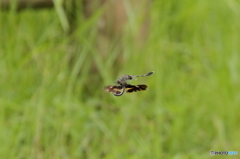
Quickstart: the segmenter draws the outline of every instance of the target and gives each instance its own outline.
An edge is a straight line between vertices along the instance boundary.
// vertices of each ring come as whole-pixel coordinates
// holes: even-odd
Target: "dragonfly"
[[[126,91],[128,93],[136,92],[138,91],[142,91],[147,89],[147,85],[142,84],[138,85],[129,85],[131,84],[127,83],[127,80],[131,80],[136,78],[139,77],[143,77],[152,75],[155,72],[153,71],[152,71],[148,73],[143,75],[125,75],[116,80],[117,85],[111,85],[104,87],[104,91],[108,92],[116,96],[120,96]]]

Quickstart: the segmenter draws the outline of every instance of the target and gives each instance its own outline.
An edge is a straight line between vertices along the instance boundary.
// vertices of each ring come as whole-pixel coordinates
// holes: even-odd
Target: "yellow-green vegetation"
[[[111,46],[104,50],[104,41],[99,41],[97,26],[98,20],[105,8],[100,8],[88,19],[84,19],[80,9],[76,13],[75,29],[72,34],[65,33],[61,21],[60,15],[55,9],[37,10],[30,9],[19,12],[12,10],[0,12],[0,159],[78,159],[96,159],[100,158],[109,159],[156,159],[161,158],[192,159],[213,158],[209,155],[210,150],[221,151],[240,151],[240,32],[240,2],[235,0],[219,1],[176,1],[155,0],[151,5],[149,16],[149,36],[141,45],[137,42],[136,35],[142,23],[144,13],[134,12],[129,3],[125,3],[129,19],[120,38],[111,39]],[[139,78],[130,84],[147,84],[149,90],[130,94],[125,93],[120,97],[116,97],[102,90],[105,85],[113,84],[114,80],[124,74],[137,75],[146,73],[151,71],[156,71],[152,76]]]

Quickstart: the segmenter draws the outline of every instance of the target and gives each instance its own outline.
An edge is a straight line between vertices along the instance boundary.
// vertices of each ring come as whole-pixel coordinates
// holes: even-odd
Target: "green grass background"
[[[112,39],[111,47],[101,52],[97,48],[98,40],[97,22],[105,8],[100,8],[88,19],[84,19],[80,8],[77,13],[76,30],[70,35],[66,34],[63,28],[67,28],[61,14],[57,10],[35,10],[29,9],[18,13],[13,9],[0,12],[0,142],[0,159],[43,159],[47,158],[62,159],[84,158],[125,159],[167,158],[184,159],[213,158],[209,154],[210,150],[223,151],[240,151],[240,23],[240,2],[235,0],[219,1],[200,1],[178,0],[168,1],[153,1],[149,13],[150,28],[148,39],[141,45],[137,45],[135,36],[141,25],[144,14],[141,10],[137,11],[131,10],[131,5],[125,1],[129,19],[120,38]],[[120,97],[115,97],[102,90],[105,85],[112,84],[115,79],[124,74],[139,75],[151,71],[156,71],[153,75],[132,81],[132,84],[148,84],[148,91],[124,95]],[[213,156],[218,159],[231,156]],[[238,154],[230,158],[240,158]]]

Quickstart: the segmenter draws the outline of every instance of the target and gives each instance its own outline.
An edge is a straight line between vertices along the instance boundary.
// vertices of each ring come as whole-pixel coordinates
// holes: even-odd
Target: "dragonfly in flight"
[[[116,96],[120,96],[126,91],[128,93],[129,93],[145,90],[147,89],[147,85],[142,84],[140,85],[131,85],[125,81],[130,80],[137,78],[138,77],[140,77],[149,76],[153,74],[155,72],[153,71],[146,74],[142,75],[125,75],[119,78],[116,82],[118,85],[111,85],[104,87],[104,91],[106,91]]]

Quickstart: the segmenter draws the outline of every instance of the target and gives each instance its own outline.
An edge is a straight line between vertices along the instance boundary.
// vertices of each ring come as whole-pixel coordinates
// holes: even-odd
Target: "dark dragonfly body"
[[[122,86],[126,86],[127,84],[127,82],[125,81],[134,79],[138,77],[140,77],[149,76],[155,72],[153,71],[146,74],[142,75],[134,75],[136,76],[130,75],[125,75],[121,77],[117,80],[117,84],[121,85]]]

